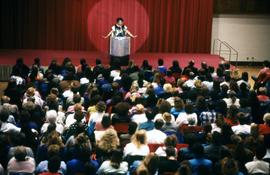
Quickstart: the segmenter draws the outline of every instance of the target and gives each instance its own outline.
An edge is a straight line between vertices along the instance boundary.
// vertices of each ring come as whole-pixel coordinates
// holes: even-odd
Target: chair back
[[[128,129],[129,125],[128,127],[129,124],[127,123],[115,123],[113,126],[115,130],[116,130],[118,134],[123,134],[128,133]]]
[[[148,144],[148,145],[150,152],[154,152],[160,147],[164,146],[164,144]]]

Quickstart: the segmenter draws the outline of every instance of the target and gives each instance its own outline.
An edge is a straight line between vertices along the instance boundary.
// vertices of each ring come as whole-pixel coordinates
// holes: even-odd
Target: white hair
[[[46,121],[50,123],[55,123],[57,118],[57,112],[54,110],[50,110],[46,112]]]
[[[263,118],[264,122],[266,122],[270,120],[270,113],[265,113]]]

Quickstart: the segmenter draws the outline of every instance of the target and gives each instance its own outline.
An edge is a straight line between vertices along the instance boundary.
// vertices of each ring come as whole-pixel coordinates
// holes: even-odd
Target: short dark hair
[[[56,124],[54,123],[50,123],[47,128],[47,133],[49,133],[56,130]]]
[[[195,144],[194,144],[192,149],[194,154],[196,158],[202,158],[204,155],[204,148],[201,144],[197,143]]]
[[[264,145],[260,144],[257,146],[256,147],[256,154],[255,152],[256,157],[258,160],[262,160],[266,153],[266,149]]]
[[[153,111],[151,109],[147,109],[145,112],[146,118],[149,120],[153,120],[155,116],[154,115]]]
[[[116,149],[112,151],[111,161],[111,165],[112,167],[117,169],[119,168],[121,163],[123,159],[123,151],[120,149]]]
[[[264,144],[268,150],[270,147],[270,134],[266,134],[265,136],[264,134]]]
[[[49,172],[53,173],[57,173],[59,169],[61,164],[61,160],[59,156],[54,156],[50,158],[48,162],[48,168]]]
[[[84,113],[80,110],[76,110],[78,111],[75,111],[74,115],[74,119],[79,122],[84,118]]]
[[[172,157],[170,156],[176,157],[176,149],[174,147],[170,146],[168,147],[167,147],[165,151],[167,156],[168,157]]]
[[[194,112],[193,109],[193,105],[191,103],[187,103],[185,106],[185,110],[187,114],[192,114]]]
[[[16,64],[23,64],[24,63],[24,59],[21,57],[20,57],[16,60]]]
[[[14,156],[17,161],[25,161],[25,159],[27,155],[26,148],[23,146],[18,146],[15,150]]]
[[[100,59],[98,57],[96,60],[96,65],[98,65],[102,63]]]
[[[136,132],[138,126],[136,122],[130,122],[128,126],[128,132],[131,136],[132,135]]]
[[[159,58],[158,61],[158,65],[161,66],[164,64],[164,60],[161,58]]]
[[[8,109],[4,108],[3,107],[0,111],[0,119],[2,122],[6,122],[7,121],[9,117],[9,113]]]
[[[239,122],[241,125],[246,124],[247,124],[247,120],[245,116],[245,113],[241,112],[238,112],[237,114],[237,118]]]
[[[166,112],[169,112],[170,114],[171,107],[170,103],[168,101],[164,100],[160,103],[159,108],[159,112],[162,114]]]
[[[249,78],[248,72],[242,72],[241,78],[246,81],[248,81],[248,76]]]
[[[34,60],[34,64],[40,64],[40,58],[38,57],[37,56]]]
[[[212,135],[212,143],[215,145],[221,145],[222,137],[220,133],[215,131]]]
[[[163,127],[164,123],[165,122],[161,119],[157,119],[154,124],[156,129],[161,129]]]
[[[81,58],[80,60],[80,64],[83,64],[81,65],[86,64],[86,59],[85,58]]]
[[[121,21],[123,22],[124,21],[122,17],[118,17],[116,20],[117,24],[120,20]]]
[[[111,119],[109,115],[107,114],[105,114],[102,119],[101,122],[101,123],[104,129],[105,128],[109,128],[111,125]]]
[[[168,135],[164,141],[164,145],[167,147],[171,146],[172,147],[176,147],[178,140],[177,142],[177,137],[174,135],[170,135],[169,137]]]
[[[181,164],[181,165],[178,170],[178,172],[180,175],[184,174],[182,175],[191,175],[192,173],[191,168],[188,162],[183,161]]]
[[[184,135],[185,144],[186,142],[188,144],[191,149],[192,147],[196,142],[197,144],[197,136],[193,133],[188,133]]]
[[[81,98],[80,94],[74,94],[73,97],[73,101],[76,105],[76,103],[80,103],[81,102]]]

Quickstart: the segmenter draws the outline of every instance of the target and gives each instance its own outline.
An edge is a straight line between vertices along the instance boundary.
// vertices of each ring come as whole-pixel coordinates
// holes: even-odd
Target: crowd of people
[[[218,67],[213,67],[202,61],[197,67],[192,59],[184,68],[180,66],[178,60],[173,61],[171,67],[165,67],[163,59],[158,59],[158,66],[154,67],[145,59],[140,67],[131,60],[126,68],[115,65],[104,65],[101,60],[96,59],[96,65],[88,65],[86,59],[81,59],[79,65],[74,65],[71,58],[65,58],[60,65],[55,58],[48,67],[41,66],[40,59],[35,57],[33,65],[25,65],[21,57],[13,67],[9,83],[1,98],[0,113],[0,175],[7,174],[78,175],[119,175],[125,174],[146,175],[165,174],[190,175],[239,175],[254,174],[269,175],[270,158],[270,64],[267,60],[257,76],[252,77],[255,85],[251,86],[248,72],[240,73],[238,69],[225,62],[221,62]]]

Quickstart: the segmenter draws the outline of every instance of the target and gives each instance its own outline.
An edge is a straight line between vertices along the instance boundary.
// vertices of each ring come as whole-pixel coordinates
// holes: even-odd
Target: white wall
[[[254,61],[262,61],[268,59],[270,60],[270,16],[254,15],[253,16],[249,15],[221,15],[213,17],[212,36],[212,51],[213,49],[213,40],[218,38],[219,39],[227,42],[228,43],[239,52],[239,61],[251,61],[251,57],[254,57]],[[232,61],[234,61],[235,57],[232,57]],[[249,60],[245,59],[249,56]]]

